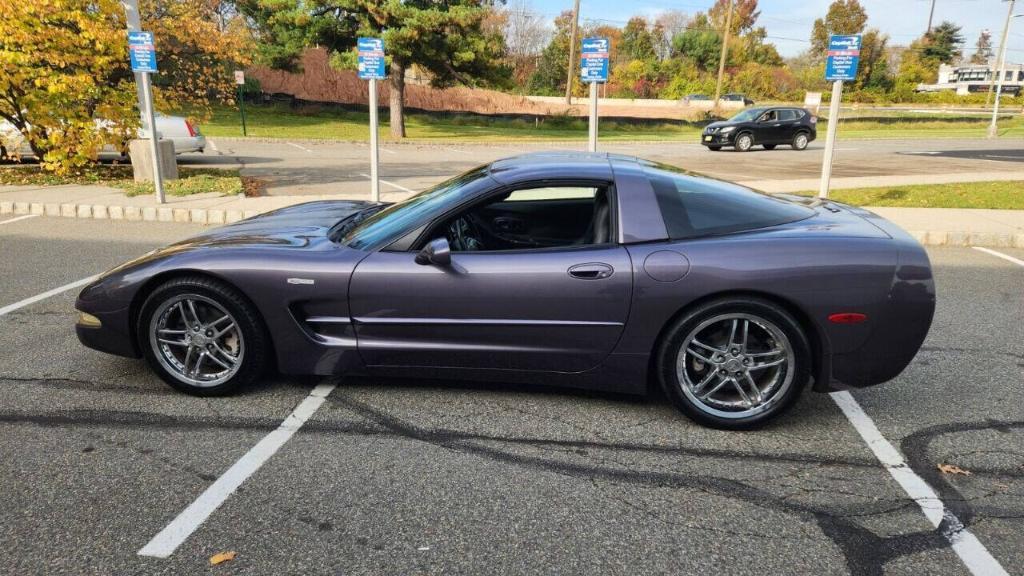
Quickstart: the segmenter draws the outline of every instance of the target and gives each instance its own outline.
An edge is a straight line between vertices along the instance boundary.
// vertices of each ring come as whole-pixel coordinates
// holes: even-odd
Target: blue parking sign
[[[588,83],[599,82],[604,82],[608,81],[609,57],[609,42],[607,38],[594,37],[583,39],[581,50],[581,80]]]
[[[153,34],[150,32],[136,31],[128,32],[128,41],[131,67],[133,72],[157,72],[157,62]]]
[[[847,81],[856,79],[862,42],[862,37],[858,35],[832,35],[830,39],[828,55],[826,65],[826,81]]]
[[[385,72],[385,57],[383,40],[378,38],[359,38],[357,42],[358,60],[358,75],[360,79],[383,79],[386,77]]]

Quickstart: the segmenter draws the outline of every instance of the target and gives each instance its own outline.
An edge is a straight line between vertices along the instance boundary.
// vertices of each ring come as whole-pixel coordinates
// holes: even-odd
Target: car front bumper
[[[735,132],[723,133],[718,132],[714,133],[706,133],[701,135],[701,144],[705,146],[729,146],[734,144],[734,140]]]

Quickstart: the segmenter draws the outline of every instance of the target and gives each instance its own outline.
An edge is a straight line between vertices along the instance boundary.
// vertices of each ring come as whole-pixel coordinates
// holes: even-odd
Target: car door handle
[[[586,263],[570,267],[568,271],[569,275],[575,278],[589,280],[605,279],[611,277],[614,271],[612,266],[602,263]]]

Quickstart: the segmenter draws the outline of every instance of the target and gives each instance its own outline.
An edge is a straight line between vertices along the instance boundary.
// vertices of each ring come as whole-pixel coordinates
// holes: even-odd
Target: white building
[[[954,66],[943,64],[939,67],[938,80],[936,84],[918,84],[917,92],[935,92],[947,90],[954,90],[961,95],[979,92],[987,92],[998,81],[998,74],[994,64],[984,65],[972,65]],[[1007,63],[1004,68],[1005,72],[1002,89],[1004,94],[1019,95],[1024,87],[1024,64],[1011,64]]]

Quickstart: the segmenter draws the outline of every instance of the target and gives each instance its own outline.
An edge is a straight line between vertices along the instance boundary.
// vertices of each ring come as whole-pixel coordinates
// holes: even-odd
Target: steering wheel
[[[485,249],[484,245],[480,238],[480,233],[478,228],[469,215],[464,215],[450,222],[447,227],[447,236],[452,248],[457,251],[480,251]]]

